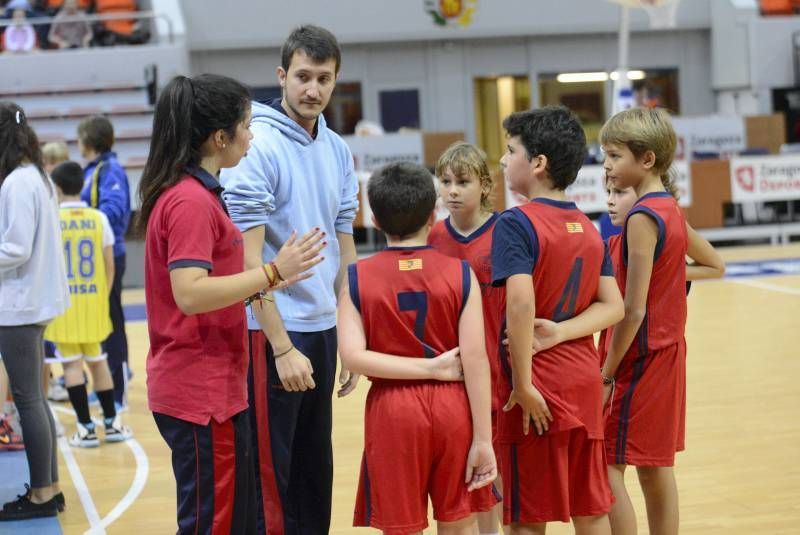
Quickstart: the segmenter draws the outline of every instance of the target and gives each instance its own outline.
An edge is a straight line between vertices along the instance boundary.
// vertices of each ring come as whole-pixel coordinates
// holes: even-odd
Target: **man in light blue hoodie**
[[[330,31],[314,26],[303,26],[294,30],[282,47],[282,64],[277,70],[283,97],[265,104],[253,103],[251,130],[254,136],[248,153],[236,168],[224,170],[220,177],[230,215],[245,237],[246,268],[258,267],[273,257],[295,229],[300,234],[320,226],[329,236],[324,261],[314,268],[313,277],[275,294],[275,302],[264,300],[250,311],[251,384],[249,400],[257,450],[256,462],[259,485],[259,532],[271,535],[328,534],[330,521],[333,463],[331,440],[332,402],[336,364],[336,297],[347,266],[357,260],[352,227],[358,206],[358,185],[349,148],[339,136],[327,128],[323,114],[335,86],[341,60],[339,45]],[[342,370],[340,397],[353,390],[358,377]]]

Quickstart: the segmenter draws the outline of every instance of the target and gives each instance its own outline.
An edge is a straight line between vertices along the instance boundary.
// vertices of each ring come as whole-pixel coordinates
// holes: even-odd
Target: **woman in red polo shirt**
[[[178,496],[178,533],[254,533],[254,473],[251,466],[247,392],[247,329],[244,299],[254,297],[254,306],[271,297],[264,290],[281,287],[306,277],[305,272],[321,261],[322,233],[315,230],[299,240],[289,239],[272,262],[245,272],[243,238],[228,216],[217,177],[220,168],[235,166],[250,147],[250,97],[246,88],[233,79],[212,74],[192,78],[177,76],[164,89],[155,109],[151,149],[138,190],[141,201],[140,228],[146,229],[145,258],[145,290],[150,346],[147,362],[148,403],[160,432],[171,449]]]

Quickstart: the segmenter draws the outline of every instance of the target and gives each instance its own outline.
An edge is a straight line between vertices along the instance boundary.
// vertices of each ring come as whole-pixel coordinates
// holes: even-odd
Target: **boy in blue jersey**
[[[106,215],[113,230],[115,240],[113,249],[115,270],[109,298],[109,306],[113,330],[102,346],[108,357],[108,364],[111,371],[114,384],[114,399],[119,409],[127,404],[126,396],[128,361],[128,347],[125,329],[125,320],[121,302],[122,282],[126,265],[125,237],[131,214],[128,178],[112,150],[114,143],[114,131],[111,123],[105,116],[92,116],[82,121],[78,127],[78,146],[82,156],[88,163],[84,170],[84,182],[80,197],[88,206],[98,209]]]

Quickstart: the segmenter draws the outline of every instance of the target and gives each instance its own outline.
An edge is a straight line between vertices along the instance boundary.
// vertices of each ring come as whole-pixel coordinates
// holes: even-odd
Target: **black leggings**
[[[58,473],[56,447],[56,435],[54,421],[43,391],[42,375],[43,371],[43,335],[45,327],[41,325],[23,325],[21,326],[0,326],[0,350],[9,378],[11,391],[20,417],[30,474],[30,485],[34,488],[47,487],[58,481]]]
[[[115,270],[113,283],[109,298],[109,311],[113,329],[111,333],[103,344],[103,348],[107,355],[107,360],[113,381],[114,399],[117,403],[127,404],[126,388],[127,382],[126,374],[128,363],[128,345],[125,327],[125,321],[121,299],[122,291],[122,281],[126,266],[126,255],[115,256]]]

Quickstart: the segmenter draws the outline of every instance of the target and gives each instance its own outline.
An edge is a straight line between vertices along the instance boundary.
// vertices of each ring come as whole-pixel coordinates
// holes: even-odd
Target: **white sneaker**
[[[98,447],[100,443],[96,433],[94,425],[90,428],[83,425],[79,422],[77,422],[77,431],[68,441],[70,445],[74,447],[89,448]]]
[[[127,440],[133,436],[132,430],[129,427],[122,425],[121,419],[119,415],[116,415],[112,422],[105,424],[105,442],[121,442]]]
[[[54,401],[61,402],[69,400],[69,395],[67,389],[55,378],[51,378],[49,381],[48,391],[47,396],[50,401]]]

